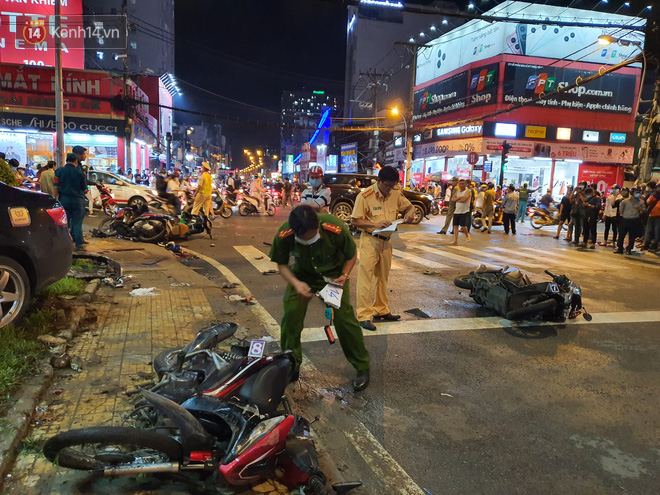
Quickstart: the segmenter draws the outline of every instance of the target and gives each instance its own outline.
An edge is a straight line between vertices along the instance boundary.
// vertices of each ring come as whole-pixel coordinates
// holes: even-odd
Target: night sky
[[[176,99],[175,106],[246,119],[279,122],[282,90],[288,89],[316,89],[343,96],[346,31],[346,7],[339,2],[312,0],[176,0],[176,71],[184,96]],[[233,151],[235,167],[242,164],[244,147],[270,146],[279,150],[279,129],[254,126],[221,123]],[[186,81],[215,93],[268,110],[262,111],[223,100],[188,86]]]

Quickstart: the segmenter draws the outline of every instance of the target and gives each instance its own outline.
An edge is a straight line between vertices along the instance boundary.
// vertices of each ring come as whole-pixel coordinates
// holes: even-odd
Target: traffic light
[[[507,170],[508,154],[512,147],[512,145],[508,143],[505,139],[499,147],[501,151],[501,170],[499,180],[499,184],[503,186],[503,175]]]

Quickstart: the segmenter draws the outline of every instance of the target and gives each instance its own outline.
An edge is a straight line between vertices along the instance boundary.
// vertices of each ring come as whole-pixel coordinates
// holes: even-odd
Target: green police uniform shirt
[[[320,239],[308,247],[295,241],[295,235],[287,221],[280,227],[274,238],[270,253],[271,260],[278,264],[289,265],[290,256],[294,256],[294,263],[290,270],[302,281],[311,281],[321,276],[336,278],[340,276],[345,262],[356,255],[356,245],[346,224],[335,216],[328,214],[318,214]]]

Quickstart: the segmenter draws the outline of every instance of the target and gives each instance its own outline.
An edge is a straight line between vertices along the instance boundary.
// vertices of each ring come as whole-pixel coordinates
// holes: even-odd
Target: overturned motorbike
[[[149,242],[154,243],[159,242],[167,238],[172,230],[178,223],[178,218],[164,214],[159,214],[146,212],[141,214],[131,207],[126,207],[117,211],[113,216],[102,221],[97,229],[104,235],[111,237],[118,235],[124,237],[137,239],[143,242]]]
[[[285,400],[283,411],[278,408],[284,389],[289,381],[292,363],[289,350],[276,359],[269,355],[258,356],[266,350],[265,346],[251,344],[250,357],[240,354],[212,353],[210,349],[233,334],[238,326],[232,323],[222,323],[202,332],[188,345],[162,354],[156,358],[154,365],[165,384],[175,376],[182,380],[154,391],[141,390],[142,398],[139,408],[151,408],[158,419],[144,428],[122,427],[92,427],[61,433],[48,440],[43,448],[45,457],[62,467],[100,472],[107,476],[194,472],[204,475],[212,474],[207,480],[232,485],[245,485],[275,478],[288,487],[301,489],[301,493],[327,494],[326,479],[320,468],[308,421],[292,413]],[[358,482],[333,484],[335,493],[343,493],[362,484]],[[179,392],[176,402],[167,398],[168,392]],[[198,392],[213,386],[215,391]],[[215,368],[207,377],[211,362]],[[191,383],[184,379],[197,376]]]
[[[581,314],[588,322],[591,318],[582,305],[581,290],[579,286],[564,275],[556,275],[546,270],[545,273],[552,277],[553,282],[532,283],[527,275],[522,274],[518,269],[502,269],[490,270],[483,265],[467,275],[457,277],[454,281],[455,285],[461,288],[470,290],[470,297],[478,303],[510,320],[545,320],[562,322],[568,319],[574,319]]]

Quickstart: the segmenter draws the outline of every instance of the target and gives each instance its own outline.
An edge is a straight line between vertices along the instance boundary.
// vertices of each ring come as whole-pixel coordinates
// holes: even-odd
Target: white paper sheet
[[[380,229],[373,231],[373,234],[389,233],[394,232],[397,230],[397,226],[402,223],[403,223],[403,219],[399,219],[394,221],[391,225],[382,229]]]
[[[319,296],[323,299],[323,301],[327,304],[337,309],[339,309],[341,305],[341,301],[343,293],[343,289],[342,288],[332,284],[328,284],[319,292]]]

